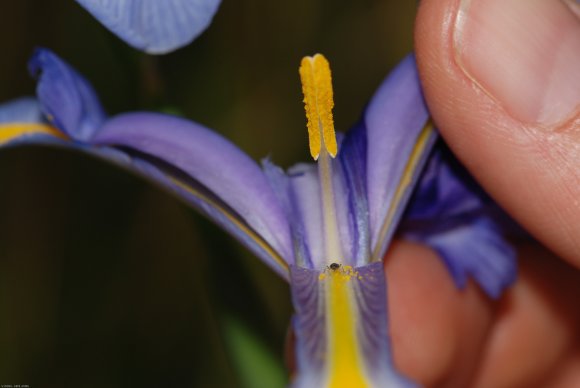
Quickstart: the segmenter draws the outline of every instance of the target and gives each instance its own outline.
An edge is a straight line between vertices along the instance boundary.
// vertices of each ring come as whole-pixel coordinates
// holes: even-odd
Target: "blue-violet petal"
[[[35,52],[29,62],[29,70],[33,75],[38,76],[37,95],[42,110],[49,122],[60,129],[74,140],[81,142],[88,142],[106,119],[106,115],[93,88],[88,81],[68,64],[51,51],[47,49],[39,48]]]
[[[506,230],[512,230],[512,221],[497,206],[457,161],[446,148],[438,147],[424,171],[401,224],[401,232],[406,238],[428,244],[438,252],[447,266],[457,286],[461,288],[465,285],[469,276],[473,277],[486,293],[493,298],[499,297],[504,289],[514,282],[517,270],[516,253],[510,242],[506,238]]]

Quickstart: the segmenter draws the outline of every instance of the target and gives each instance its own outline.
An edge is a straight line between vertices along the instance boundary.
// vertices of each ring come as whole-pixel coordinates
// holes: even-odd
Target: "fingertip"
[[[554,386],[562,387],[578,385],[563,385],[559,383],[574,381],[578,384],[580,375],[569,370],[568,366],[578,361],[578,338],[577,329],[580,323],[580,313],[577,308],[577,296],[580,291],[580,271],[559,260],[548,251],[534,244],[524,244],[519,247],[521,270],[518,281],[503,298],[494,321],[480,365],[473,383],[473,387],[480,387],[549,386],[551,380]]]
[[[385,261],[387,279],[392,345],[396,367],[403,373],[421,384],[429,386],[442,383],[460,386],[468,381],[476,365],[491,319],[492,305],[474,285],[470,284],[463,290],[457,290],[445,267],[434,251],[421,245],[402,241],[394,242]]]

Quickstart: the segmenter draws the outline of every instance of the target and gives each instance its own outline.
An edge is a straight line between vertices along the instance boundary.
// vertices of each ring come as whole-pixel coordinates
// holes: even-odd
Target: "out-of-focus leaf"
[[[278,358],[261,340],[254,332],[241,321],[235,317],[229,316],[224,319],[223,329],[225,342],[231,358],[232,363],[239,374],[239,378],[243,387],[252,388],[269,388],[284,387],[288,384],[284,366],[277,362]]]

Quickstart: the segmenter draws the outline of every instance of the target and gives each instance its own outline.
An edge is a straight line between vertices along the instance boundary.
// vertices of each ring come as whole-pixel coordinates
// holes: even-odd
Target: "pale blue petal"
[[[289,222],[292,238],[295,260],[295,264],[302,267],[313,268],[312,260],[306,239],[307,235],[305,229],[305,225],[296,195],[292,189],[292,179],[279,167],[275,165],[267,158],[262,161],[262,168],[284,211],[286,218]]]
[[[325,261],[324,231],[322,211],[322,202],[320,194],[320,183],[318,177],[318,170],[316,165],[303,163],[291,167],[288,171],[289,180],[290,184],[289,188],[296,220],[301,226],[300,228],[303,232],[303,239],[305,247],[304,257],[299,265],[310,268],[319,268],[324,266]]]
[[[25,97],[6,102],[0,105],[0,147],[5,146],[13,146],[31,144],[39,144],[51,146],[61,146],[69,141],[59,131],[46,125],[37,100],[31,97]]]
[[[220,4],[221,0],[77,0],[77,2],[89,12],[106,27],[134,48],[153,54],[163,54],[187,45],[205,30],[211,22]]]
[[[38,123],[42,122],[43,118],[42,112],[40,111],[40,107],[36,99],[32,97],[22,97],[24,98],[15,99],[0,105],[0,124],[5,123]]]

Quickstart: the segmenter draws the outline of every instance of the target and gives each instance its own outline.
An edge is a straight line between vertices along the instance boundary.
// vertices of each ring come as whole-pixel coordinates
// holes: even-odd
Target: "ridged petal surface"
[[[346,387],[351,383],[358,387],[412,387],[416,385],[395,372],[389,345],[385,277],[382,263],[374,263],[362,267],[319,270],[291,267],[291,288],[296,315],[293,319],[293,326],[296,337],[296,351],[297,371],[296,378],[291,384],[295,387],[317,387],[321,388],[337,386]],[[345,294],[337,297],[340,292]]]

